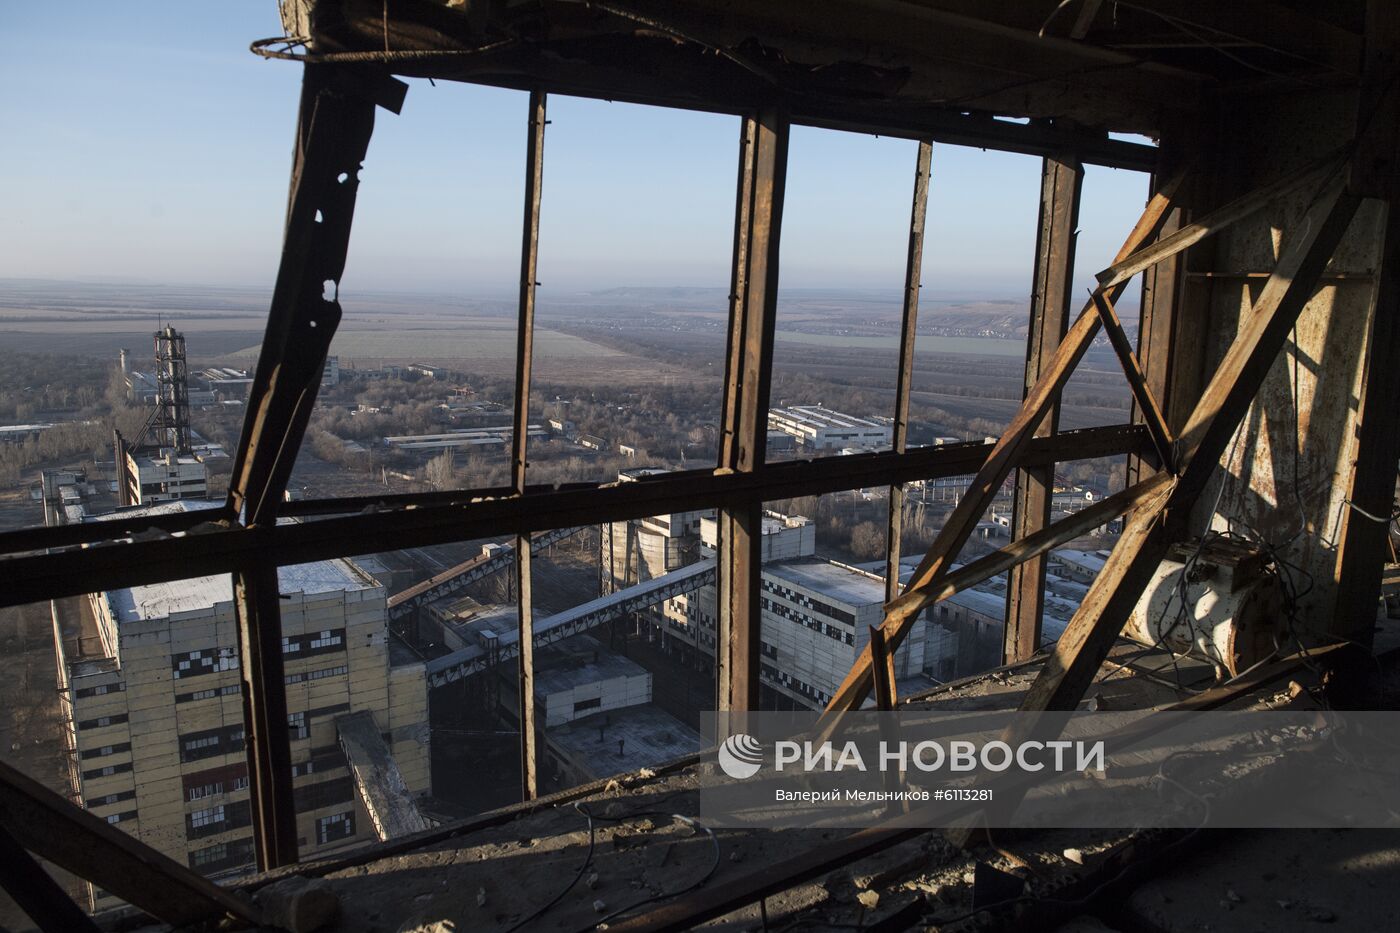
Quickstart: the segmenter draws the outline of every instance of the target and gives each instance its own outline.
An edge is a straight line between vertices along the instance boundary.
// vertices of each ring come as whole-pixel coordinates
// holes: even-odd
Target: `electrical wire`
[[[308,50],[295,54],[291,49],[305,48],[311,37],[284,37],[258,39],[249,45],[250,51],[262,58],[310,63],[368,63],[387,64],[436,59],[466,58],[518,44],[522,41],[514,37],[506,38],[468,49],[414,49],[371,51],[316,52]],[[279,45],[286,47],[279,49],[273,47]]]
[[[1075,2],[1075,0],[1061,0],[1058,4],[1050,13],[1043,22],[1037,32],[1037,36],[1044,37],[1048,28],[1051,24],[1065,8]]]
[[[638,908],[682,895],[698,888],[707,883],[717,870],[721,861],[719,841],[711,828],[690,817],[676,813],[670,813],[672,818],[704,832],[708,836],[712,846],[713,856],[710,866],[703,875],[691,883],[676,890],[650,896],[610,913],[584,929],[592,930]]]
[[[589,840],[586,856],[571,881],[550,900],[538,908],[532,913],[508,928],[504,933],[514,933],[537,919],[563,899],[577,884],[584,876],[593,859],[596,842],[596,831],[594,815],[580,802],[575,802],[572,807],[586,818],[588,825]]]

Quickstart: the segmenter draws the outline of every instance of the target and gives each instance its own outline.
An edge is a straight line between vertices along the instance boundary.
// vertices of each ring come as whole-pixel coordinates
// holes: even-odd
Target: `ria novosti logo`
[[[719,747],[717,755],[720,767],[727,776],[736,779],[745,779],[753,776],[761,769],[763,761],[763,746],[758,740],[747,734],[739,733],[730,736]]]

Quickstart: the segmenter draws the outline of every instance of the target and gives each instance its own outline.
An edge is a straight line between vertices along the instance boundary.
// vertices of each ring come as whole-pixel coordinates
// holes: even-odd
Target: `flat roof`
[[[118,623],[152,620],[165,617],[173,613],[205,610],[233,599],[232,579],[229,574],[219,574],[108,591],[106,595]],[[279,589],[283,594],[303,593],[309,595],[370,589],[378,585],[357,571],[347,560],[338,559],[311,563],[278,567]]]
[[[699,733],[657,707],[647,704],[606,711],[547,729],[547,739],[565,750],[580,763],[585,764],[595,777],[636,771],[641,768],[656,765],[700,750],[705,745]]]
[[[795,406],[770,410],[770,418],[785,419],[815,428],[859,428],[889,430],[889,425],[884,425],[869,419],[818,406]]]
[[[961,591],[946,598],[946,602],[954,603],[981,614],[997,620],[1004,620],[1006,613],[1006,598],[1004,594],[994,594],[973,588]]]
[[[115,510],[85,517],[85,521],[98,521],[117,520],[136,517],[165,515],[181,512],[197,511],[221,508],[226,503],[224,499],[189,498],[173,500],[162,500],[145,504],[119,508]]]
[[[647,669],[627,658],[607,651],[595,640],[584,637],[576,641],[570,640],[569,645],[572,650],[567,652],[556,652],[552,648],[543,650],[536,655],[535,687],[537,695],[549,695],[604,681],[641,676],[648,673]]]
[[[1060,559],[1066,563],[1096,572],[1101,571],[1105,565],[1106,559],[1097,553],[1067,548],[1059,548],[1051,551],[1050,557]]]
[[[791,582],[852,606],[862,606],[884,603],[885,590],[883,582],[852,569],[819,559],[815,561],[766,564],[763,569],[764,574]]]

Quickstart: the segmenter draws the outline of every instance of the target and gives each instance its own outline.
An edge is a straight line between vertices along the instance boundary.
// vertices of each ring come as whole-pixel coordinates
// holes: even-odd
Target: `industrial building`
[[[508,425],[499,427],[472,429],[459,429],[443,433],[420,435],[388,436],[383,439],[384,445],[398,450],[423,454],[438,453],[448,449],[502,448],[510,445],[514,428]],[[538,424],[529,424],[526,436],[532,441],[548,440],[550,434]]]
[[[73,739],[91,809],[80,808],[9,765],[0,766],[0,885],[43,930],[302,927],[326,930],[667,931],[702,929],[1151,931],[1385,929],[1400,910],[1396,742],[1336,724],[1400,708],[1400,629],[1382,597],[1400,588],[1395,532],[1400,398],[1400,10],[1392,0],[1114,0],[823,0],[813,3],[283,0],[281,35],[241,42],[303,77],[287,207],[276,281],[227,499],[206,510],[166,509],[0,534],[0,606],[18,607],[100,593],[85,654],[67,657],[74,715]],[[375,124],[406,114],[407,77],[523,91],[521,242],[509,484],[491,488],[288,500],[285,493],[338,326],[358,187],[376,184]],[[633,482],[537,483],[530,475],[531,390],[550,103],[558,94],[736,116],[734,218],[716,462]],[[546,649],[667,600],[663,626],[712,658],[717,711],[745,717],[786,699],[823,710],[813,731],[837,730],[862,710],[1014,720],[1004,734],[1059,742],[1066,714],[1129,713],[1144,759],[1066,774],[1067,799],[1100,792],[1169,802],[1178,820],[1145,826],[1134,806],[1093,811],[1091,826],[1027,825],[1011,821],[1028,788],[1013,776],[979,776],[962,797],[883,811],[866,827],[711,828],[699,797],[725,780],[716,747],[661,761],[616,747],[617,772],[549,795],[542,774],[552,742],[576,780],[597,776],[615,737],[586,717],[543,728],[599,702],[539,670]],[[888,426],[801,421],[780,429],[815,449],[859,449],[852,456],[770,459],[768,441],[780,283],[784,215],[794,126],[915,141],[907,178],[909,218]],[[379,618],[488,565],[512,570],[514,606],[440,656],[417,662],[430,690],[514,668],[519,803],[319,859],[316,848],[364,831],[359,808],[298,806],[302,755],[330,736],[363,751],[382,728],[411,788],[415,742],[394,733],[395,666]],[[1038,158],[1039,193],[1025,199],[1024,377],[992,442],[909,445],[927,221],[946,190],[936,153],[951,146]],[[814,559],[802,526],[765,514],[765,503],[883,486],[889,511],[882,575]],[[538,613],[531,569],[541,540],[579,526],[609,526],[623,588],[563,613]],[[1075,271],[1089,169],[1142,172],[1146,199],[1103,268]],[[514,542],[386,598],[340,561],[360,554],[482,540]],[[1132,397],[1119,422],[1067,430],[1059,418],[1067,384],[1096,347]],[[315,717],[312,711],[352,703],[290,679],[335,661],[337,623],[314,614],[345,615],[344,657],[384,677],[384,705]],[[930,542],[903,547],[906,484],[969,477]],[[1056,508],[1056,466],[1105,457],[1127,463],[1123,489]],[[1230,821],[1290,770],[1276,745],[1343,767],[1291,785],[1262,827]],[[1217,712],[1245,725],[1240,758],[1171,739],[1170,723]],[[51,867],[75,874],[130,906],[91,919],[65,894]],[[701,513],[698,561],[670,546],[690,520],[660,522],[643,542],[630,523]],[[355,780],[357,797],[380,826],[423,825]],[[158,744],[151,795],[125,766],[140,742]],[[260,872],[219,887],[197,869],[252,857]],[[967,550],[998,498],[1012,505],[1004,536]],[[1333,815],[1365,797],[1389,808],[1364,827]],[[629,667],[603,679],[621,704],[642,695]],[[927,667],[932,652],[941,684],[912,690],[897,675]],[[162,676],[139,698],[124,672],[143,663]],[[195,797],[223,781],[224,810]],[[351,771],[383,755],[345,752]]]
[[[150,415],[140,433],[130,442],[115,430],[113,448],[120,505],[126,506],[181,499],[203,499],[209,494],[209,470],[202,457],[196,456],[190,420],[191,394],[184,336],[170,324],[154,334],[156,373],[145,381],[153,386],[154,393],[134,392],[134,398],[152,405]],[[121,362],[124,372],[128,362],[128,351],[122,350]],[[142,374],[136,373],[129,377],[135,379]]]
[[[770,431],[781,432],[793,437],[799,446],[806,450],[879,449],[889,446],[892,436],[892,425],[842,413],[817,405],[770,409],[768,413],[768,426]]]
[[[868,639],[869,627],[881,619],[885,584],[876,574],[816,557],[815,526],[807,518],[769,513],[762,520],[763,597],[761,601],[762,681],[768,696],[763,708],[818,709],[829,700]],[[604,526],[604,590],[612,593],[642,580],[660,578],[680,568],[715,559],[718,548],[718,524],[713,512],[650,517]],[[661,651],[714,668],[716,649],[716,589],[707,584],[693,592],[675,596],[638,614],[641,620],[652,627]],[[895,657],[899,677],[917,679],[925,666],[923,625],[919,625]]]
[[[241,657],[228,576],[211,576],[104,591],[55,613],[60,685],[67,726],[74,799],[89,812],[205,875],[231,877],[254,868],[245,726],[239,687]],[[427,703],[422,661],[388,643],[384,590],[346,561],[336,559],[280,568],[284,676],[299,850],[308,858],[388,836],[378,831],[374,817],[386,810],[385,788],[397,782],[413,797],[430,792]],[[376,766],[363,766],[341,731],[361,713],[373,717],[371,740],[381,749]],[[197,514],[201,505],[185,500],[159,508],[159,514]],[[93,908],[116,903],[89,885]],[[122,512],[123,521],[154,513],[149,509]]]

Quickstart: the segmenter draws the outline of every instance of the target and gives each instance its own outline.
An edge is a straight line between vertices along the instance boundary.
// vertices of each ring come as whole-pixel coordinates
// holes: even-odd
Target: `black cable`
[[[584,816],[588,823],[589,841],[586,856],[572,880],[554,897],[530,914],[507,929],[504,933],[514,933],[538,918],[564,898],[577,884],[583,877],[592,861],[595,849],[596,836],[594,816],[581,802],[574,802],[574,809]]]
[[[583,930],[592,930],[640,907],[679,896],[701,887],[712,877],[717,870],[721,861],[719,842],[712,829],[687,816],[675,813],[667,814],[655,810],[655,815],[667,815],[707,834],[712,845],[713,859],[707,871],[695,881],[674,891],[653,895],[614,911],[587,926]],[[646,813],[637,813],[630,816],[640,816]]]

